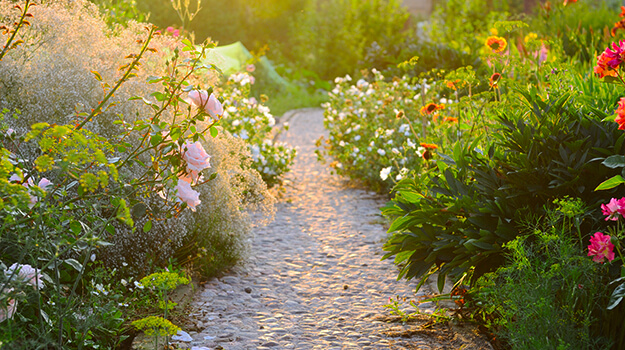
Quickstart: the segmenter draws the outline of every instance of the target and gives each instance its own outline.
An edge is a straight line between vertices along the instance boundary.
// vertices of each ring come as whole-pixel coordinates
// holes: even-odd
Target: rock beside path
[[[346,186],[342,180],[316,161],[315,141],[324,134],[322,110],[314,109],[291,114],[289,131],[281,135],[281,140],[299,148],[293,171],[287,175],[284,195],[279,204],[274,222],[255,231],[250,259],[234,269],[231,275],[209,281],[196,293],[186,329],[193,340],[179,344],[187,348],[206,349],[426,349],[458,348],[458,340],[416,332],[420,325],[393,322],[383,305],[389,303],[389,298],[404,297],[413,298],[416,282],[396,281],[397,271],[392,261],[381,261],[382,245],[386,235],[379,209],[385,202],[384,198],[374,193]],[[480,345],[478,336],[459,341],[465,349],[490,349],[489,344]],[[432,292],[423,288],[417,297]],[[405,302],[406,311],[413,311]],[[423,308],[424,313],[434,311]]]

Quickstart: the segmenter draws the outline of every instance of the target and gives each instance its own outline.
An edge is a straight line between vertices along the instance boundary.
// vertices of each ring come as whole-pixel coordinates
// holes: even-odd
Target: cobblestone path
[[[388,337],[388,332],[405,326],[387,321],[389,312],[382,306],[388,303],[390,297],[401,296],[414,297],[415,282],[396,281],[397,274],[392,261],[380,261],[382,242],[386,235],[379,209],[386,200],[374,193],[346,186],[338,176],[330,174],[327,166],[319,164],[314,153],[315,141],[324,134],[322,110],[297,111],[290,120],[290,130],[280,139],[300,148],[293,172],[287,176],[286,193],[278,205],[275,221],[255,232],[251,257],[230,275],[207,282],[195,296],[192,318],[197,332],[190,332],[194,341],[186,345],[215,349],[434,349],[433,340],[414,336],[410,340]]]

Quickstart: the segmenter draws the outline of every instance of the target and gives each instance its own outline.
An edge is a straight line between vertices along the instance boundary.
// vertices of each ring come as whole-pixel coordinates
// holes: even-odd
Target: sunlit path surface
[[[389,297],[414,295],[415,282],[396,281],[397,272],[391,261],[380,261],[382,241],[386,235],[378,209],[384,204],[384,198],[370,192],[345,186],[339,177],[331,174],[327,166],[316,163],[315,142],[324,132],[322,110],[307,110],[295,114],[290,120],[291,128],[283,137],[284,141],[299,148],[299,153],[292,173],[288,174],[285,197],[279,203],[275,221],[255,233],[251,258],[232,275],[208,282],[196,295],[193,318],[197,332],[190,332],[194,340],[190,345],[218,349],[430,349],[439,347],[433,339],[421,339],[415,334],[410,339],[390,338],[384,332],[402,330],[401,324],[387,322],[389,312],[382,306],[389,303]]]

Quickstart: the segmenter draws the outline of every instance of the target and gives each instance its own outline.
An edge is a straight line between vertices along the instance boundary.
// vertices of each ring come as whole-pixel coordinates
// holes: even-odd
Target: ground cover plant
[[[204,57],[215,44],[209,41],[196,46],[188,38],[125,18],[123,26],[113,25],[88,1],[56,1],[40,4],[29,1],[0,1],[0,17],[5,24],[0,62],[2,120],[0,176],[2,223],[0,236],[0,343],[3,348],[115,348],[136,328],[168,333],[172,305],[166,294],[179,283],[187,283],[186,276],[192,271],[210,276],[239,261],[246,253],[246,241],[252,224],[250,212],[259,212],[271,219],[274,201],[258,168],[270,182],[277,183],[294,158],[294,151],[273,142],[273,119],[266,107],[219,85],[219,73]],[[265,147],[254,158],[254,145],[246,143],[235,123],[237,117],[258,127],[249,131],[249,137]],[[161,298],[157,308],[144,292],[152,287]],[[140,279],[154,271],[153,279]]]

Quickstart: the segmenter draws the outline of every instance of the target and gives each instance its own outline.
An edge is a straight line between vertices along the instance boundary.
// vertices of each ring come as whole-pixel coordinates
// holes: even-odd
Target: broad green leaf
[[[602,190],[606,190],[611,189],[623,183],[625,183],[625,179],[621,176],[617,175],[603,182],[598,186],[595,189],[595,191]]]
[[[146,233],[150,231],[152,227],[152,221],[150,221],[152,220],[148,221],[144,224],[143,228],[143,232]]]
[[[606,166],[613,169],[617,168],[621,168],[625,167],[625,156],[621,155],[613,155],[608,157],[601,163]]]

